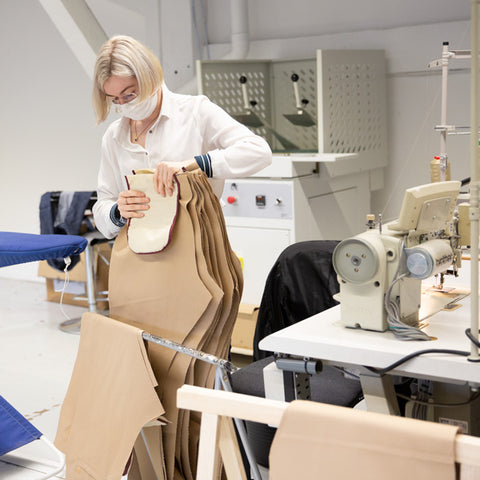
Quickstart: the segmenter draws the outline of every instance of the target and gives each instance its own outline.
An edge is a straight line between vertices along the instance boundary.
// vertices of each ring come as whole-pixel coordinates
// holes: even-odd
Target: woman
[[[109,126],[102,140],[102,155],[97,188],[98,200],[93,209],[96,226],[101,233],[108,238],[114,238],[129,218],[145,216],[143,212],[149,208],[149,199],[141,192],[127,189],[125,177],[134,170],[145,168],[155,169],[154,180],[156,190],[163,196],[173,194],[173,176],[185,166],[196,161],[209,178],[215,194],[220,197],[223,189],[224,179],[248,176],[266,167],[271,161],[271,151],[266,141],[232,118],[226,112],[203,96],[178,95],[169,91],[163,81],[163,72],[158,60],[151,51],[139,42],[129,36],[114,36],[103,45],[96,60],[93,93],[93,101],[98,123],[104,121],[112,108],[122,116]]]

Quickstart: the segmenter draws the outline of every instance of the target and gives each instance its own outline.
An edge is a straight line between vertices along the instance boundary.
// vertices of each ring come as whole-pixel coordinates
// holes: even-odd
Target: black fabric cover
[[[254,338],[253,353],[253,361],[265,358],[273,353],[258,349],[259,341],[270,334],[296,323],[337,304],[332,296],[339,291],[339,286],[332,262],[333,250],[339,242],[329,240],[299,242],[288,247],[282,252],[268,275],[259,311]]]

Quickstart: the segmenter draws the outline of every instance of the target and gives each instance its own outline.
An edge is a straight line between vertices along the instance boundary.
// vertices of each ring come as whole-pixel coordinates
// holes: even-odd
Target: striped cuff
[[[127,222],[127,220],[122,217],[121,217],[120,213],[118,209],[118,205],[115,203],[112,207],[110,211],[110,219],[115,226],[119,227],[123,227]]]
[[[194,157],[201,170],[210,178],[213,177],[213,173],[210,155],[208,153],[203,155],[197,156]]]

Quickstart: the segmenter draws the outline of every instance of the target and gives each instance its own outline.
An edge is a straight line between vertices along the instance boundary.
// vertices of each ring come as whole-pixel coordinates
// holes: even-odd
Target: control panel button
[[[228,196],[227,198],[227,202],[230,204],[235,204],[237,200],[236,197],[232,196]]]

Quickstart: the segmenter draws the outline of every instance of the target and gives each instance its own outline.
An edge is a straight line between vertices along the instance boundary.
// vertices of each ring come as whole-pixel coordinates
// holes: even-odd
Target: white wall
[[[441,56],[442,41],[449,40],[452,48],[469,49],[469,0],[450,1],[446,0],[339,0],[334,2],[313,0],[249,0],[250,58],[277,58],[314,57],[316,49],[339,48],[385,48],[388,61],[389,166],[385,172],[385,189],[373,194],[373,213],[385,210],[386,217],[396,215],[404,188],[428,181],[428,163],[439,149],[439,134],[432,130],[440,118],[440,76],[426,73],[426,63]],[[101,137],[106,126],[96,127],[90,101],[91,81],[36,0],[1,0],[0,5],[0,59],[2,67],[0,90],[3,94],[0,110],[0,172],[2,180],[0,230],[38,233],[38,204],[41,193],[52,190],[95,190]],[[161,57],[167,82],[174,91],[194,76],[193,67],[197,52],[191,20],[190,0],[89,0],[89,4],[108,35],[123,33],[135,36],[150,46]],[[219,58],[230,50],[229,2],[225,0],[206,0],[207,35],[203,29],[200,0],[195,0],[200,38],[208,38],[211,58]],[[467,125],[469,121],[469,75],[464,71],[450,75],[448,123]],[[447,146],[454,178],[467,177],[469,169],[468,136],[448,137]],[[2,268],[0,276],[35,279],[36,264]],[[467,67],[464,62],[453,67]]]

